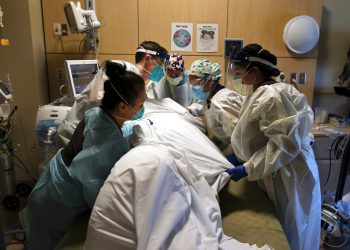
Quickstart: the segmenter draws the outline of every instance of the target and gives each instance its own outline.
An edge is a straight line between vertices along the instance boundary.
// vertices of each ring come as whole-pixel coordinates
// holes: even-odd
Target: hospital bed
[[[226,235],[230,236],[242,242],[247,242],[251,244],[255,243],[259,246],[267,244],[273,247],[277,250],[286,250],[290,249],[287,240],[280,224],[275,215],[271,204],[267,197],[259,188],[256,183],[248,182],[245,178],[236,183],[232,181],[219,193],[221,211],[223,218],[223,229]],[[55,250],[83,250],[90,213],[86,213],[80,218],[76,222],[71,229],[55,248]]]
[[[142,123],[135,126],[134,133],[139,135],[130,139],[132,143],[147,147],[153,143],[161,141],[160,149],[166,148],[175,151],[175,155],[186,154],[187,165],[192,167],[190,173],[200,173],[213,190],[220,191],[219,196],[222,218],[222,228],[225,234],[241,242],[256,244],[260,247],[267,244],[277,249],[289,249],[286,238],[267,197],[254,182],[249,182],[244,179],[236,183],[229,181],[227,174],[222,172],[231,167],[226,160],[202,132],[203,128],[200,122],[187,115],[183,108],[165,100],[162,104],[163,109],[157,109],[159,104],[151,103],[146,104],[146,112]],[[89,217],[89,213],[78,219],[72,228],[55,248],[56,250],[83,249]],[[129,170],[128,162],[139,154],[141,147],[135,147],[118,162],[106,182],[95,204],[95,208],[102,205],[112,197],[103,197],[116,187],[106,191],[105,187],[121,174]],[[172,114],[168,113],[174,113],[180,119],[172,122]],[[135,171],[141,171],[134,164],[129,167]],[[142,171],[147,171],[147,167],[143,166]],[[192,137],[196,138],[195,142],[190,141]],[[181,130],[185,125],[187,130]],[[165,130],[162,134],[162,125]],[[108,218],[107,223],[112,219]],[[216,201],[215,196],[212,200]]]

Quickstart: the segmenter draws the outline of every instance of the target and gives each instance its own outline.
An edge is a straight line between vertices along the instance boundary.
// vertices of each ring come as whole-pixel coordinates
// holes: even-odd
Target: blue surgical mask
[[[209,96],[210,93],[208,92],[204,92],[204,85],[194,85],[196,86],[192,86],[192,95],[194,99],[201,100],[206,100]]]
[[[136,120],[141,119],[144,114],[145,109],[144,108],[143,106],[132,118],[132,120]]]
[[[135,126],[136,122],[134,121],[126,121],[123,125],[121,129],[122,132],[124,137],[127,137],[131,135],[132,133],[133,135],[133,127]]]
[[[158,82],[163,78],[165,74],[164,75],[164,70],[162,66],[158,65],[156,65],[151,72],[150,77],[149,75],[149,80],[156,82]]]

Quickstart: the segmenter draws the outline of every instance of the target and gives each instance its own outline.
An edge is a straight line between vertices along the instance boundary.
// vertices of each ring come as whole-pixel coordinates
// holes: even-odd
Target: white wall
[[[16,149],[16,154],[25,164],[35,176],[43,154],[37,151],[32,149],[36,139],[35,132],[35,126],[36,114],[38,105],[48,103],[48,86],[46,78],[46,65],[41,6],[41,0],[0,0],[0,4],[4,13],[3,22],[5,26],[2,31],[3,35],[9,39],[10,45],[6,47],[0,47],[0,79],[3,79],[5,73],[10,73],[11,78],[13,85],[13,105],[18,106],[18,110],[15,114],[12,122],[13,126],[12,137],[13,135],[13,144]],[[26,180],[30,178],[22,172],[16,166],[16,174],[17,180]],[[20,165],[18,161],[15,162]]]
[[[322,106],[327,108],[329,112],[345,115],[346,111],[349,107],[350,103],[347,103],[347,98],[340,96],[334,94],[333,86],[337,85],[337,79],[341,72],[345,64],[348,50],[350,45],[350,17],[349,13],[350,9],[350,0],[324,0],[324,5],[322,14],[322,18],[320,30],[320,36],[317,65],[315,85],[313,107]]]

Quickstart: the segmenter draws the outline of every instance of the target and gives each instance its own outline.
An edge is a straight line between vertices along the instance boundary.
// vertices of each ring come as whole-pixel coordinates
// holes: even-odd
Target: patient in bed
[[[230,180],[225,170],[232,167],[220,150],[203,134],[203,124],[197,119],[193,117],[182,107],[169,99],[146,101],[144,118],[134,128],[131,140],[135,147],[120,159],[115,165],[99,194],[91,215],[85,245],[86,249],[218,249],[259,249],[258,246],[241,243],[223,234],[220,209],[215,194]],[[260,249],[271,249],[265,245]]]

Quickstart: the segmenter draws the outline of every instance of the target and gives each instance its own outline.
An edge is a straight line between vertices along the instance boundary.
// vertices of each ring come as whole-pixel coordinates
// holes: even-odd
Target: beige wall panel
[[[59,71],[63,72],[63,77],[65,77],[64,72],[64,60],[72,60],[91,59],[95,59],[93,54],[82,55],[78,54],[69,54],[67,58],[62,54],[47,54],[48,72],[49,85],[50,95],[50,100],[52,101],[62,96],[61,95],[59,90],[61,85],[64,84],[64,80],[61,80],[59,76]],[[134,62],[134,55],[99,55],[99,60],[100,64],[106,60],[123,60],[131,62]]]
[[[227,0],[217,0],[213,2],[212,0],[179,0],[175,1],[167,0],[139,0],[139,38],[140,42],[147,40],[152,40],[159,43],[170,51],[171,47],[170,37],[171,35],[171,22],[184,22],[193,23],[193,43],[192,52],[179,52],[184,55],[196,54],[200,55],[201,53],[196,52],[196,23],[217,23],[219,31],[218,48],[218,52],[213,53],[214,55],[223,54],[223,40],[226,34],[227,14]]]
[[[306,73],[306,84],[299,84],[299,90],[307,96],[308,102],[310,106],[312,105],[315,80],[316,64],[317,60],[313,58],[302,58],[304,59],[298,58],[278,58],[278,63],[277,67],[286,74],[286,80],[289,84],[290,80],[291,73]]]
[[[104,26],[99,29],[100,33],[100,43],[99,52],[107,54],[134,54],[138,44],[138,33],[137,0],[95,0],[96,4],[96,13],[98,18]]]
[[[99,58],[99,62],[102,63],[107,60],[123,60],[134,64],[135,62],[135,55],[100,55]]]
[[[67,22],[64,11],[63,7],[67,0],[42,0],[43,12],[44,27],[45,39],[46,53],[63,53],[64,49],[65,53],[71,53],[73,52],[78,53],[80,41],[83,39],[84,35],[80,34],[70,34],[67,36],[62,37],[62,41],[63,49],[61,45],[60,38],[59,36],[54,36],[53,23],[63,23],[67,24]]]
[[[292,18],[301,15],[308,15],[313,17],[318,23],[320,25],[323,0],[310,0],[308,1],[300,0],[245,0],[229,0],[227,37],[232,38],[243,38],[245,45],[252,43],[259,43],[265,48],[269,50],[279,57],[283,57],[298,56],[288,50],[283,41],[283,32],[285,24]],[[317,46],[313,50],[302,56],[307,57],[317,57]]]
[[[103,26],[99,29],[100,35],[99,53],[113,54],[116,53],[124,54],[133,53],[138,44],[137,15],[137,0],[98,0],[96,3],[96,14],[98,18]],[[42,0],[43,6],[44,27],[45,33],[45,40],[47,53],[63,53],[64,48],[65,53],[73,53],[86,52],[81,42],[84,37],[84,34],[70,34],[62,38],[63,50],[60,42],[60,37],[54,35],[53,30],[53,23],[67,23],[63,7],[64,3],[68,0]],[[82,5],[82,8],[84,8],[85,1],[80,1]]]

